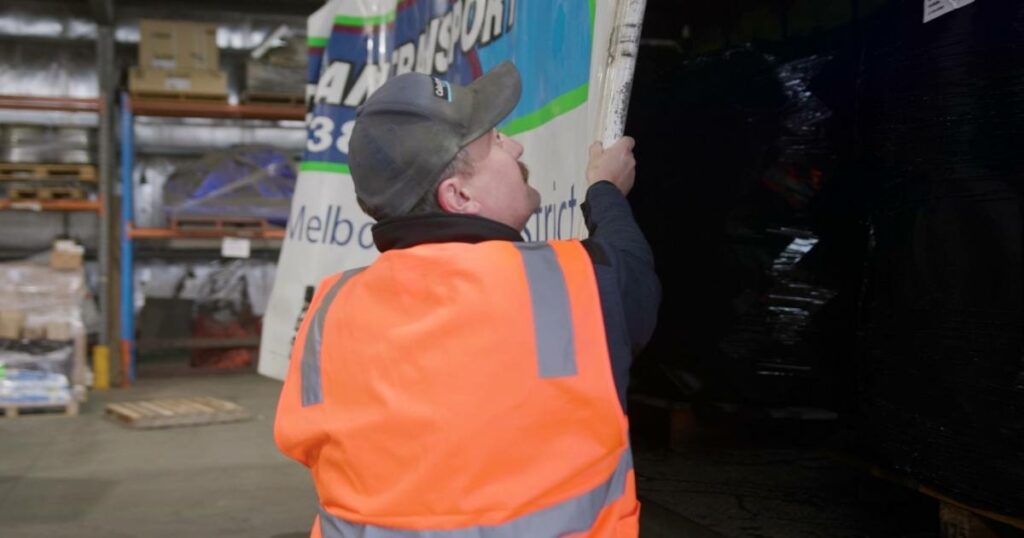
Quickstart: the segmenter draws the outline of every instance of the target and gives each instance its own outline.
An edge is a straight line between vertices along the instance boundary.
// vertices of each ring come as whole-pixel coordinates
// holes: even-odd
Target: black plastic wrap
[[[634,373],[637,390],[699,401],[755,405],[836,406],[836,368],[852,350],[854,298],[859,295],[860,273],[839,302],[841,280],[830,267],[851,265],[837,263],[835,233],[821,217],[819,208],[833,176],[835,157],[827,131],[832,112],[812,89],[812,78],[831,61],[828,54],[781,56],[747,46],[693,59],[665,49],[644,49],[639,56],[627,133],[636,136],[639,177],[630,200],[654,251],[664,294],[656,335]]]
[[[666,47],[645,47],[639,54],[627,132],[637,138],[638,178],[630,200],[654,252],[665,295],[654,340],[634,367],[634,390],[693,402],[831,406],[858,428],[856,439],[871,459],[959,501],[1018,517],[1024,516],[1024,269],[1021,265],[1024,104],[1024,2],[979,0],[924,24],[920,0],[856,3],[848,23],[814,36],[794,36],[694,58]],[[793,252],[796,238],[818,242],[806,253]]]
[[[762,376],[774,381],[787,378],[814,378],[819,376],[819,358],[811,341],[815,328],[812,323],[821,310],[836,294],[833,289],[812,283],[799,270],[800,261],[817,245],[818,238],[805,230],[784,229],[771,231],[787,240],[787,244],[772,262],[765,275],[772,284],[752,304],[739,308],[739,316],[732,328],[718,346],[725,355],[735,360],[741,360],[748,364],[752,375]]]
[[[863,56],[860,104],[865,170],[870,170],[878,187],[871,220],[872,239],[865,300],[864,357],[861,380],[864,412],[863,436],[875,457],[957,500],[1017,516],[1024,515],[1024,371],[1022,302],[1022,180],[1024,173],[1021,144],[1024,121],[1024,3],[981,0],[922,26],[919,2],[893,3],[869,24]]]
[[[781,135],[778,145],[783,150],[779,160],[790,162],[795,161],[807,161],[811,157],[818,157],[832,153],[826,142],[823,121],[832,117],[832,112],[809,88],[812,79],[831,58],[827,55],[815,55],[781,64],[775,71],[788,99],[786,106],[782,110],[782,124],[785,129]]]

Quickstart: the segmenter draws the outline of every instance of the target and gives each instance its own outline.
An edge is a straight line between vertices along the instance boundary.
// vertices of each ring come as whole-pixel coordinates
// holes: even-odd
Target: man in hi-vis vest
[[[350,167],[360,205],[377,221],[372,234],[381,254],[371,266],[327,277],[320,285],[297,335],[274,426],[280,450],[310,468],[319,498],[313,538],[472,538],[637,537],[639,513],[624,404],[630,362],[653,332],[660,295],[652,254],[624,197],[634,182],[633,140],[625,137],[607,148],[593,145],[586,174],[590,184],[583,209],[590,239],[524,243],[520,233],[539,203],[539,193],[527,184],[528,169],[518,161],[524,147],[494,129],[518,102],[522,86],[516,68],[506,62],[464,88],[417,72],[389,79],[360,109],[350,145]]]

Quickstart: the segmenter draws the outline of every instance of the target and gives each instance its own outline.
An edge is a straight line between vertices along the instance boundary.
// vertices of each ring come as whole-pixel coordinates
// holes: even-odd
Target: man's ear
[[[466,184],[465,178],[459,175],[455,175],[444,180],[438,185],[437,196],[440,207],[447,213],[476,215],[480,210],[480,205],[472,196]]]

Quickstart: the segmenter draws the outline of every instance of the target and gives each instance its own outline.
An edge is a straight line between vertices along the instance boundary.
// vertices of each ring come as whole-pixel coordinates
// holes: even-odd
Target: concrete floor
[[[26,538],[64,536],[117,538],[140,537],[235,537],[296,538],[307,536],[317,498],[304,468],[278,454],[272,439],[272,424],[280,383],[253,374],[144,378],[131,388],[92,393],[80,416],[42,415],[0,419],[0,538]],[[240,403],[255,416],[251,421],[230,424],[153,430],[131,430],[102,416],[105,403],[154,398],[212,396]],[[653,506],[644,512],[644,538],[716,537],[679,515]]]
[[[0,419],[0,536],[6,538],[70,536],[89,537],[271,537],[278,538],[306,536],[317,502],[306,469],[278,454],[272,440],[272,421],[280,383],[253,375],[216,375],[143,380],[131,389],[92,393],[80,417],[36,416]],[[250,422],[163,430],[131,430],[102,417],[104,404],[112,401],[204,395],[223,398],[243,405],[255,416]]]
[[[92,393],[80,416],[31,416],[0,419],[0,538],[65,537],[234,537],[297,538],[307,536],[317,500],[305,469],[280,455],[272,440],[272,424],[280,383],[250,373],[156,378],[145,377],[132,388]],[[913,525],[895,524],[883,512],[914,515],[907,509],[919,501],[908,494],[865,502],[854,473],[807,451],[758,448],[673,451],[635,444],[639,490],[643,502],[641,538],[762,538],[909,537],[934,536],[936,532],[921,532],[917,522],[934,522],[934,507],[912,518]],[[253,413],[253,420],[232,424],[153,430],[131,430],[102,416],[106,402],[187,396],[213,396],[237,402]]]
[[[717,450],[655,451],[637,450],[638,488],[648,507],[657,506],[669,513],[688,518],[696,528],[707,528],[729,538],[933,538],[939,535],[937,503],[923,495],[867,476],[862,472],[843,465],[821,453],[795,448],[734,448]]]

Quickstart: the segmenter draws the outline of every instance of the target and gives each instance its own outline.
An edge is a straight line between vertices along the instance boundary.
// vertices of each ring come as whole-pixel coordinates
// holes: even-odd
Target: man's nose
[[[510,152],[514,158],[518,159],[522,155],[524,151],[523,145],[516,141],[517,140],[509,138],[510,146]]]

